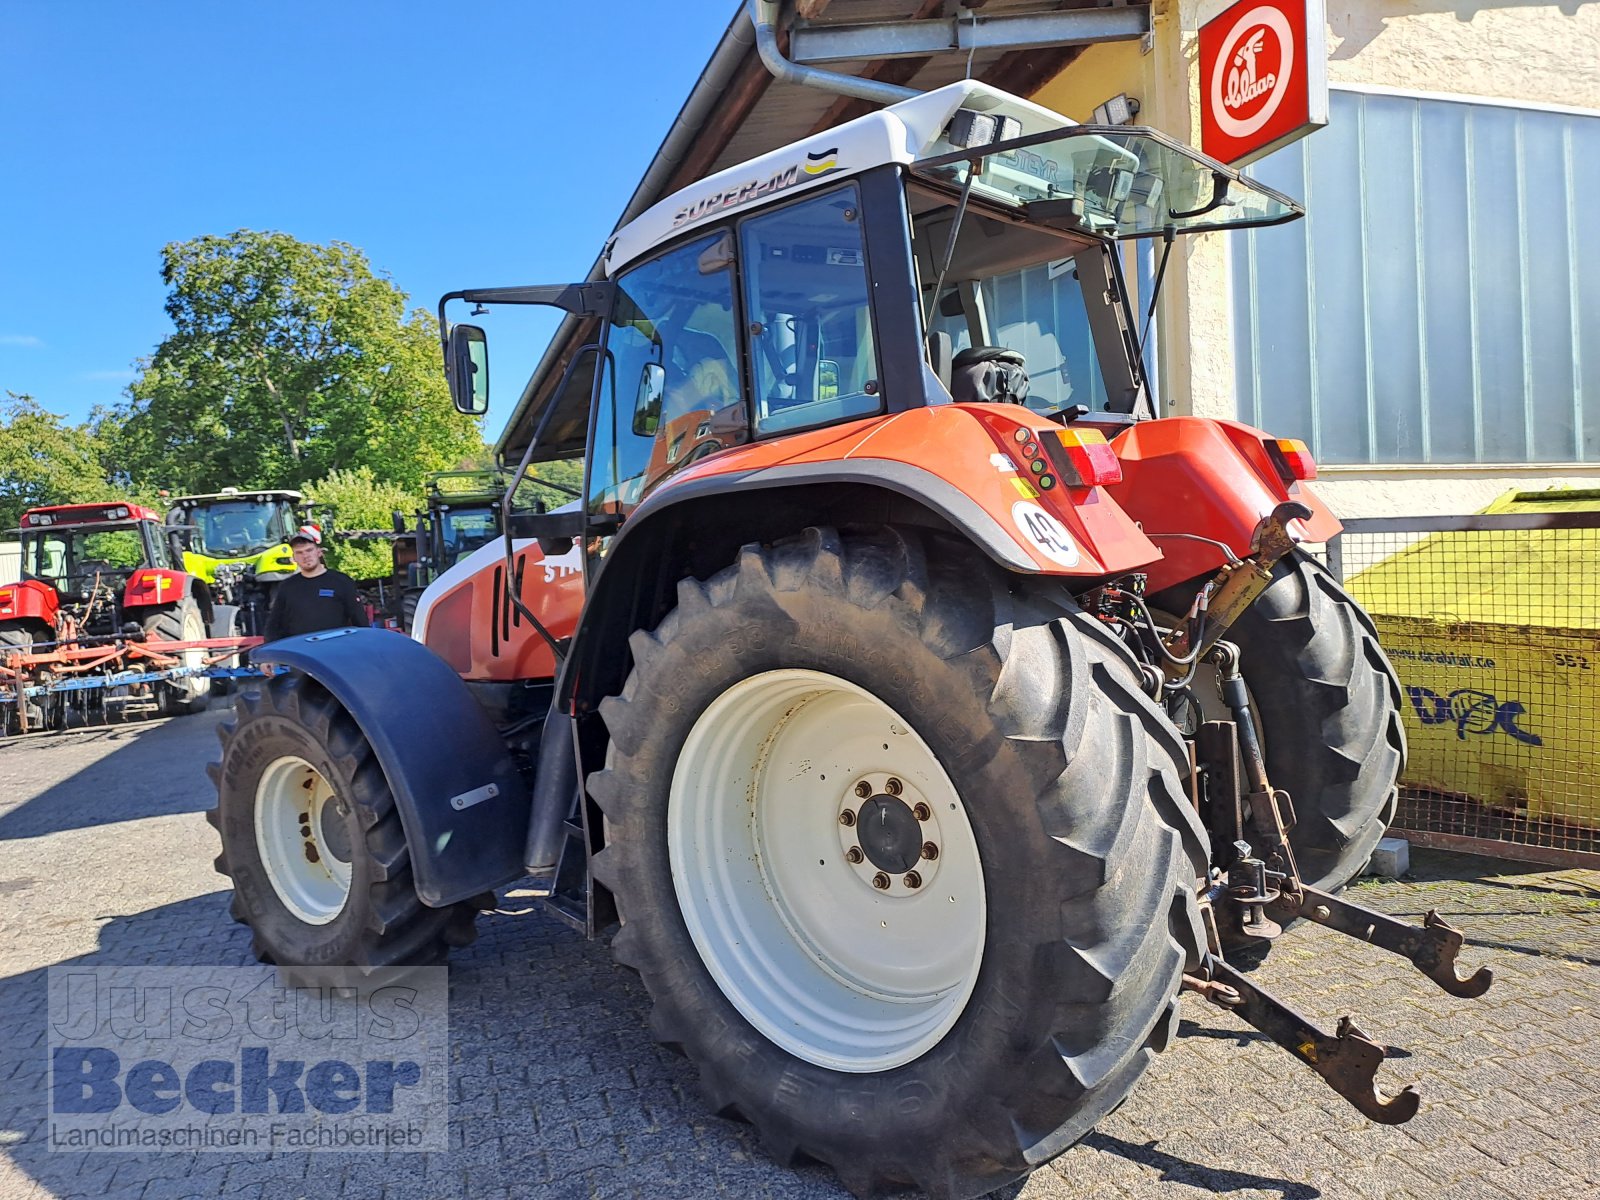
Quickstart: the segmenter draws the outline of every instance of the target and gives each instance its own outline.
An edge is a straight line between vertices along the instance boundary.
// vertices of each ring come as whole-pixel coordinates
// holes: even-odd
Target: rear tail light
[[[1279,476],[1285,484],[1317,478],[1317,469],[1313,458],[1305,443],[1298,439],[1270,439],[1264,439],[1264,446]]]
[[[1044,433],[1038,438],[1062,484],[1069,487],[1086,488],[1115,484],[1122,480],[1121,465],[1113,449],[1099,430],[1062,429]]]

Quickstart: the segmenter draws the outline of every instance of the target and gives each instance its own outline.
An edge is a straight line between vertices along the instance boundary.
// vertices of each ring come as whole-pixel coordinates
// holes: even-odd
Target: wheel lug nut
[[[865,779],[856,784],[854,789],[856,796],[864,799],[870,797],[872,793],[872,789],[870,784]]]
[[[862,861],[864,856],[862,850],[857,846],[850,846],[846,852],[846,860],[852,864],[858,864]]]
[[[916,819],[920,822],[927,822],[931,817],[931,811],[929,807],[926,803],[919,802],[913,806],[913,813]]]
[[[887,793],[894,796],[899,796],[903,790],[903,785],[899,779],[892,777],[887,780],[886,787]]]
[[[919,873],[915,871],[910,871],[904,875],[902,881],[908,889],[918,889],[922,884],[922,879]]]
[[[855,826],[856,820],[856,813],[852,810],[846,809],[840,813],[838,819],[840,824],[847,827]]]
[[[923,844],[921,848],[921,856],[924,860],[933,861],[937,859],[939,854],[939,850],[938,846],[930,841]]]
[[[874,888],[881,890],[886,890],[890,887],[891,881],[887,873],[879,872],[874,877],[872,881]]]

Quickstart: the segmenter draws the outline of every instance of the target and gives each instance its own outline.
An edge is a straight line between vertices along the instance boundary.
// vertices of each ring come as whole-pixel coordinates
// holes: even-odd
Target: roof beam
[[[791,33],[790,59],[805,65],[854,61],[890,59],[972,51],[1014,50],[1053,46],[1079,45],[1140,38],[1151,29],[1148,4],[1132,4],[1118,7],[1062,10],[1054,12],[878,22],[863,24],[810,25],[797,21]]]
[[[862,77],[907,87],[930,60],[925,57],[913,57],[867,64],[860,73]],[[876,110],[881,106],[851,97],[842,97],[835,101],[811,129],[811,135],[818,134],[854,118]],[[908,19],[917,20],[927,18],[942,8],[944,0],[924,0],[910,13]]]

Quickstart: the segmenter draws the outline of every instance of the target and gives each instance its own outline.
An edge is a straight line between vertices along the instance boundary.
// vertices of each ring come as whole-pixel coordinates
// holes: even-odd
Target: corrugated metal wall
[[[1328,127],[1249,168],[1260,181],[1306,201],[1309,217],[1292,225],[1232,235],[1234,325],[1240,419],[1284,435],[1304,437],[1326,463],[1560,463],[1600,461],[1600,220],[1600,117],[1486,104],[1334,90]]]

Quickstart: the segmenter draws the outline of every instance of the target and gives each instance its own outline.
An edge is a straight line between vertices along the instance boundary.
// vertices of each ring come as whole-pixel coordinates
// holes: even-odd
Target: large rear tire
[[[1320,889],[1338,891],[1364,867],[1394,815],[1406,748],[1399,712],[1400,687],[1370,618],[1321,565],[1298,550],[1275,565],[1273,581],[1226,635],[1241,647],[1241,672],[1249,690],[1271,782],[1290,794],[1297,818],[1288,838],[1302,879]],[[1217,693],[1214,668],[1201,667],[1192,690],[1206,719],[1228,719]],[[1155,599],[1168,612],[1187,609],[1193,591],[1173,589]],[[1251,824],[1245,836],[1254,845],[1262,839]],[[1239,940],[1225,928],[1224,941]]]
[[[326,689],[307,676],[293,673],[272,676],[261,686],[238,693],[235,720],[219,726],[223,757],[207,769],[218,790],[218,804],[206,817],[220,833],[222,847],[214,867],[233,881],[232,917],[252,928],[252,951],[261,961],[297,969],[351,966],[367,968],[442,964],[450,947],[471,943],[477,906],[468,902],[430,909],[416,895],[408,848],[392,793],[370,745],[355,721]]]
[[[1400,719],[1401,689],[1370,618],[1319,563],[1298,551],[1276,564],[1273,582],[1236,624],[1228,637],[1241,647],[1241,672],[1252,695],[1272,784],[1289,792],[1298,818],[1289,839],[1301,877],[1316,888],[1338,890],[1363,869],[1394,815],[1407,746]]]
[[[205,640],[209,634],[199,604],[190,596],[175,603],[144,615],[142,624],[147,640],[181,641],[185,642]],[[205,710],[208,703],[212,680],[205,676],[193,675],[154,683],[158,705],[162,715],[185,715]],[[205,650],[181,651],[178,656],[183,666],[197,669],[204,666]]]
[[[1203,952],[1194,888],[1209,862],[1205,838],[1185,800],[1183,747],[1173,727],[1139,690],[1129,658],[1060,592],[1022,584],[975,565],[969,546],[899,530],[849,537],[817,528],[768,550],[752,546],[710,581],[682,580],[676,608],[652,631],[632,635],[633,668],[622,693],[601,708],[612,738],[607,765],[589,784],[607,819],[608,843],[593,868],[619,901],[616,958],[639,971],[653,999],[652,1032],[693,1059],[715,1111],[753,1121],[775,1158],[822,1160],[859,1196],[911,1183],[936,1196],[975,1196],[1016,1178],[1071,1146],[1122,1099],[1174,1031],[1180,976]]]

